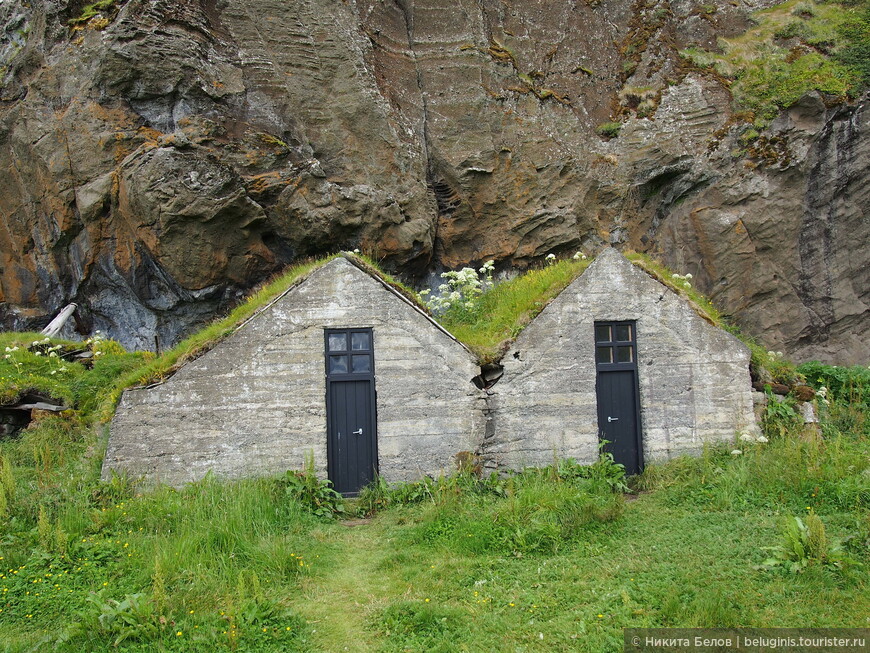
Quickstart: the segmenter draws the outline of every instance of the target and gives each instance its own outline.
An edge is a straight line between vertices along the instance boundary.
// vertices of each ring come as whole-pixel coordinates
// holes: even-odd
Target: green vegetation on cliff
[[[812,90],[842,99],[857,95],[870,81],[870,5],[864,0],[852,3],[816,2],[809,0],[789,0],[754,13],[755,25],[739,37],[719,39],[720,52],[689,48],[681,54],[701,67],[712,67],[725,78],[731,80],[731,89],[738,107],[753,111],[760,125],[774,118],[780,109],[787,107]]]

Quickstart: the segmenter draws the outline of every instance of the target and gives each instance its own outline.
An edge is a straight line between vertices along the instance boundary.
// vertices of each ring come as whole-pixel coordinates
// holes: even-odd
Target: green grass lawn
[[[750,447],[739,457],[716,448],[701,457],[652,466],[633,485],[644,490],[624,497],[604,483],[547,470],[489,484],[466,477],[386,493],[394,498],[369,519],[349,523],[312,517],[289,493],[282,478],[223,483],[209,479],[184,489],[141,492],[120,479],[100,484],[90,437],[50,421],[0,448],[14,467],[15,491],[0,537],[0,651],[93,650],[92,646],[132,651],[372,651],[621,651],[623,628],[655,626],[869,626],[870,594],[867,584],[870,490],[870,451],[866,437],[831,433],[823,443],[786,438]],[[801,572],[763,564],[783,540],[784,526],[795,515],[819,514],[832,550],[843,539],[842,554],[812,559]],[[767,479],[757,472],[768,467],[774,473]]]

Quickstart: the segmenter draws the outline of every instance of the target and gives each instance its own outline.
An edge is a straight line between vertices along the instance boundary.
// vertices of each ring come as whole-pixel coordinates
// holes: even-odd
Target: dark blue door
[[[377,440],[376,435],[374,361],[372,329],[330,329],[325,332],[327,393],[327,459],[328,475],[336,491],[346,495],[356,495],[360,489],[374,480],[377,470]]]
[[[595,322],[596,385],[599,438],[606,441],[605,450],[611,452],[615,461],[623,465],[627,475],[639,473],[643,466],[642,445],[637,375],[636,328],[635,322]]]

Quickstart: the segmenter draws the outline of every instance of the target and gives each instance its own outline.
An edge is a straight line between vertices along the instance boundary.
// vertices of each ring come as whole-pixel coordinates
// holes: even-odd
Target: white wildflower
[[[739,449],[735,449],[730,452],[730,454],[733,456],[737,456],[742,455],[743,451]]]
[[[41,356],[42,354],[42,352],[37,351],[33,353],[35,354],[33,355],[37,356]]]
[[[56,351],[52,351],[49,353],[49,357],[56,358],[58,357],[58,355]]]
[[[359,254],[360,252],[361,251],[357,248],[356,247],[353,251],[354,254]]]
[[[685,279],[689,279],[689,280],[693,278],[693,276],[691,273],[687,273],[684,277]]]
[[[750,442],[754,440],[753,436],[747,433],[742,433],[739,438],[741,441]]]
[[[769,441],[765,436],[761,435],[756,438],[756,441],[763,444],[768,442]]]

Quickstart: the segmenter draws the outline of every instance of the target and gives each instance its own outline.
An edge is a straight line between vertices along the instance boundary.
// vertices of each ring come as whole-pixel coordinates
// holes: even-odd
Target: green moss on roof
[[[262,310],[266,308],[317,269],[338,255],[323,258],[309,261],[293,266],[256,290],[241,304],[224,317],[215,321],[201,330],[185,339],[171,349],[142,366],[120,377],[114,387],[106,396],[99,415],[101,421],[111,420],[116,405],[123,391],[129,387],[144,386],[159,382],[170,376],[184,363],[197,358],[211,349]]]
[[[723,319],[721,314],[707,297],[695,289],[692,283],[684,277],[672,271],[662,264],[646,254],[629,251],[624,253],[627,259],[679,295],[690,304],[699,315],[713,325],[719,327],[723,326]]]
[[[562,260],[541,268],[532,269],[512,279],[498,283],[479,296],[477,309],[471,312],[460,309],[449,310],[437,319],[442,325],[476,354],[482,364],[499,360],[512,342],[529,322],[543,310],[545,306],[586,269],[592,260]]]
[[[115,386],[106,396],[99,415],[102,422],[111,419],[116,405],[123,391],[128,388],[145,386],[163,381],[170,376],[185,363],[204,354],[306,279],[316,270],[342,255],[359,268],[374,276],[403,296],[423,311],[428,312],[414,292],[390,275],[383,271],[375,261],[364,255],[342,253],[308,261],[292,266],[258,289],[225,317],[217,320],[184,340],[168,351],[119,378]]]
[[[151,355],[146,352],[127,352],[116,342],[96,337],[85,342],[75,342],[59,338],[49,338],[34,332],[0,332],[0,406],[17,404],[24,396],[33,393],[53,398],[67,407],[77,410],[80,417],[86,420],[90,418],[100,403],[104,394],[112,389],[119,376],[139,367]],[[89,356],[86,366],[76,359],[80,354]]]
[[[770,351],[755,341],[752,337],[745,334],[735,325],[728,322],[707,297],[695,289],[693,285],[686,285],[685,278],[675,273],[659,262],[644,254],[628,251],[625,256],[633,263],[684,298],[695,309],[698,314],[712,324],[727,331],[739,339],[749,348],[751,355],[751,366],[759,377],[768,377],[772,380],[787,385],[792,385],[804,380],[797,370],[796,366],[792,361],[785,359],[781,353]]]
[[[3,361],[0,394],[9,402],[26,386],[44,391],[78,406],[80,397],[95,389],[91,403],[82,410],[102,421],[110,420],[121,393],[129,387],[148,385],[164,380],[186,362],[201,356],[307,278],[313,272],[338,256],[339,254],[295,265],[254,292],[228,315],[197,332],[160,356],[154,356],[146,352],[124,353],[119,344],[108,341],[102,347],[108,355],[95,366],[96,373],[86,377],[79,374],[79,365],[75,364],[75,377],[67,388],[56,374],[36,374],[39,358],[29,361],[25,375],[14,369],[12,358]],[[436,320],[459,341],[477,355],[481,363],[497,362],[524,327],[589,266],[591,259],[561,261],[528,271],[512,279],[498,283],[479,297],[474,310],[450,310]],[[630,252],[625,255],[633,263],[691,303],[701,316],[738,337],[751,349],[754,369],[765,369],[774,380],[790,383],[799,377],[793,365],[779,354],[767,350],[726,322],[710,301],[679,276],[647,255]],[[377,278],[428,315],[428,310],[415,292],[381,269],[375,261],[363,256],[344,254],[353,264]],[[4,333],[0,335],[0,347],[44,339],[40,334]],[[53,338],[51,343],[76,344]]]

